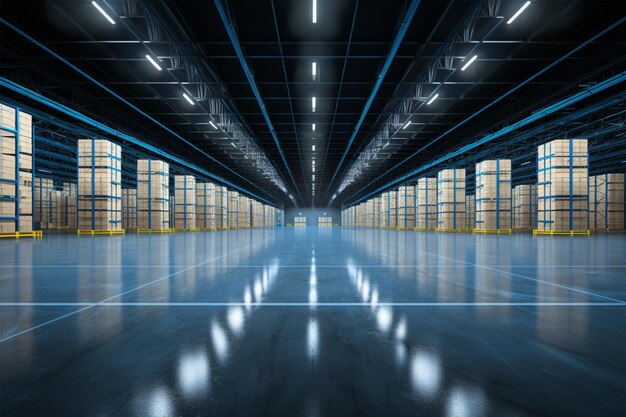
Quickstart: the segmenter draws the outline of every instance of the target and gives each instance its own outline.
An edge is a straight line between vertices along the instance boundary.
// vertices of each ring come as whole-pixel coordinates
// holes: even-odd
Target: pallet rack
[[[192,231],[197,229],[196,224],[196,181],[195,177],[188,175],[174,175],[174,195],[175,197],[173,206],[174,210],[174,229],[177,231],[183,231],[188,230]]]
[[[78,234],[123,234],[121,215],[121,147],[105,139],[79,139],[78,144]]]
[[[558,234],[588,234],[589,227],[588,180],[588,156],[587,139],[558,139],[539,146],[538,151],[538,215],[535,235],[547,234],[551,235]]]
[[[512,226],[511,208],[512,204],[511,175],[511,160],[507,159],[498,159],[479,162],[476,166],[476,193],[475,198],[476,220],[474,229],[479,233],[496,233],[495,231],[502,229],[506,233],[510,233]]]
[[[425,177],[418,180],[416,188],[416,220],[415,231],[421,231],[433,230],[436,228],[437,220],[437,178],[429,178]]]
[[[171,232],[170,221],[169,167],[168,163],[162,161],[149,159],[141,159],[137,161],[137,211],[138,215],[137,224],[137,233],[146,233],[146,230],[163,231],[163,233]]]
[[[445,232],[454,231],[466,231],[465,226],[466,221],[465,198],[465,169],[447,169],[439,172],[437,179],[437,231]]]

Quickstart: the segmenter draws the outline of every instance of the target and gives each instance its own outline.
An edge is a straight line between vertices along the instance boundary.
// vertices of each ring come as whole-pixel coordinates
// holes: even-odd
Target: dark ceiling
[[[511,25],[505,23],[525,2],[520,0],[401,1],[318,0],[317,24],[312,22],[312,0],[163,1],[159,0],[99,1],[117,22],[112,26],[87,0],[14,1],[2,0],[1,75],[76,109],[93,118],[174,153],[272,201],[289,204],[289,193],[298,205],[326,205],[336,193],[333,204],[352,202],[419,166],[625,70],[624,21],[528,82],[524,81],[626,16],[624,1],[576,0],[535,1]],[[621,126],[595,138],[599,141],[623,141],[625,108],[622,83],[530,126],[515,141],[511,135],[496,141],[485,148],[526,159],[538,142],[556,134],[588,134],[585,125],[598,131],[600,122]],[[235,118],[266,156],[288,190],[283,193],[232,141],[208,123],[215,111],[212,99],[222,100],[226,107],[219,109]],[[413,122],[405,129],[397,129],[368,164],[354,163],[393,114],[401,115],[395,123]],[[403,33],[402,21],[416,3],[417,9],[370,105],[358,125],[399,33]],[[449,133],[444,133],[519,85],[521,87]],[[237,39],[251,78],[247,77],[227,27]],[[154,53],[165,70],[157,72],[144,55]],[[625,159],[623,154],[612,152],[604,160],[615,165]],[[464,163],[485,153],[470,153],[449,163]],[[474,52],[479,58],[465,71],[458,70]],[[74,69],[33,42],[37,41],[71,63]],[[351,167],[360,167],[353,183],[344,181]],[[184,90],[193,95],[196,105],[188,104],[182,96]],[[4,88],[2,96],[24,100]],[[312,79],[312,62],[317,64],[317,78]],[[425,102],[436,93],[440,96],[429,106]],[[594,104],[594,112],[575,114]],[[410,111],[402,107],[414,95]],[[312,113],[312,96],[316,97],[316,113]],[[80,69],[102,85],[76,72]],[[186,144],[164,127],[187,139]],[[312,158],[316,160],[316,172],[312,173]]]

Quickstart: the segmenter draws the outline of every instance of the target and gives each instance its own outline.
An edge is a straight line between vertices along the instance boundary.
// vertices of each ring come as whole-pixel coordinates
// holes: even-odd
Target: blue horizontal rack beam
[[[216,175],[211,173],[180,158],[167,153],[158,148],[129,135],[112,128],[62,104],[57,102],[29,89],[3,77],[0,77],[0,86],[7,88],[12,91],[33,100],[102,131],[110,135],[138,146],[151,153],[160,156],[181,166],[184,166],[204,176],[215,180],[241,192],[251,196],[270,205],[275,206],[275,204],[260,196],[233,183]]]
[[[626,81],[626,70],[620,73],[583,90],[571,96],[541,110],[492,134],[488,135],[477,141],[462,147],[455,151],[441,157],[410,172],[354,201],[349,204],[356,204],[369,198],[370,197],[410,179],[421,173],[450,159],[461,155],[478,147],[501,137],[520,128],[542,119],[566,107],[571,106],[583,100],[607,89],[615,86]]]

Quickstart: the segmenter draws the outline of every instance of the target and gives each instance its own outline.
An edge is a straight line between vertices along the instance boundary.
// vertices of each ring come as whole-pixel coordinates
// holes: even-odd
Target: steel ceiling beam
[[[399,29],[392,44],[390,52],[376,81],[373,89],[350,138],[343,154],[328,184],[322,201],[324,201],[347,155],[374,100],[393,61],[411,22],[422,0],[412,0],[402,21]]]
[[[356,204],[363,201],[372,196],[391,188],[416,176],[430,168],[434,167],[444,162],[492,141],[518,129],[548,116],[562,109],[577,103],[589,97],[626,81],[626,71],[624,71],[608,79],[560,101],[539,111],[534,114],[484,137],[453,152],[447,154],[400,177],[356,200],[350,203],[350,205]]]
[[[250,86],[252,90],[273,138],[275,144],[279,151],[282,160],[293,183],[296,192],[304,202],[302,195],[293,175],[283,151],[262,98],[253,76],[250,70],[235,30],[227,15],[226,11],[220,0],[213,0],[234,49]]]

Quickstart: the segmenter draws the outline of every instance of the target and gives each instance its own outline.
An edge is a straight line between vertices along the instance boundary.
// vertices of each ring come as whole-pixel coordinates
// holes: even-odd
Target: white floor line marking
[[[78,265],[74,264],[70,265],[57,265],[0,265],[0,268],[24,268],[28,269],[33,268],[159,268],[182,267],[188,267],[188,265],[177,265],[175,264],[161,265]],[[626,265],[531,265],[478,265],[482,267],[513,268],[531,268],[535,267],[546,268],[616,268],[625,269]],[[439,264],[435,265],[355,265],[355,267],[362,268],[435,268],[441,267],[450,268],[467,268],[463,265],[442,265]],[[268,265],[218,265],[219,268],[262,268]],[[282,265],[277,268],[309,268],[311,265]],[[345,265],[316,265],[317,268],[345,268]]]
[[[93,307],[105,304],[109,301],[161,281],[170,278],[179,274],[229,255],[249,248],[256,245],[264,244],[269,238],[266,239],[232,251],[210,259],[194,266],[191,266],[163,277],[139,286],[103,300],[96,303],[90,304],[83,308],[66,314],[38,325],[33,327],[0,339],[0,343],[11,339],[36,329],[55,322],[62,319],[76,314]]]
[[[311,303],[307,302],[261,302],[257,303],[231,302],[142,302],[138,303],[126,302],[75,303],[44,303],[21,303],[0,303],[0,307],[71,307],[86,306],[87,308],[96,306],[101,307],[111,306],[138,307],[220,307],[245,306],[266,307],[348,307],[371,307],[372,303],[326,302]],[[626,307],[626,303],[622,302],[508,302],[377,302],[376,306],[405,307],[437,307],[442,306],[446,307],[463,306],[615,306]],[[58,318],[51,321],[56,321]]]

